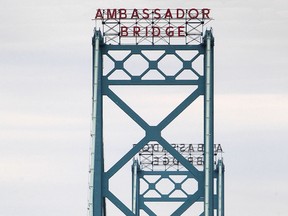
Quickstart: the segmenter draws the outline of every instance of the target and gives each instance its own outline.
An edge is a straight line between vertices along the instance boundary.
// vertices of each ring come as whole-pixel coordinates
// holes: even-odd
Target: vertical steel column
[[[218,163],[218,186],[217,184],[218,190],[218,215],[216,216],[224,216],[224,165],[222,160],[219,160]]]
[[[139,215],[138,196],[139,196],[139,183],[138,170],[139,166],[138,165],[138,161],[136,160],[133,161],[132,170],[132,202],[132,212],[137,216]]]
[[[103,126],[102,97],[102,88],[101,84],[102,74],[102,57],[100,49],[100,45],[102,40],[101,33],[100,31],[95,31],[93,39],[93,88],[92,123],[92,134],[91,132],[92,140],[92,145],[94,145],[94,158],[93,165],[94,169],[93,178],[92,177],[93,182],[92,207],[90,215],[95,216],[101,216],[105,215],[105,203],[103,193],[103,177],[104,169],[103,146]]]
[[[214,212],[213,207],[213,195],[214,197],[213,190],[213,172],[214,166],[213,168],[214,140],[214,120],[213,115],[214,111],[213,110],[214,106],[213,101],[214,100],[213,93],[213,53],[214,39],[211,30],[207,30],[204,39],[205,50],[204,61],[205,88],[204,101],[204,144],[205,148],[204,161],[205,183],[204,209],[205,216],[213,216]]]

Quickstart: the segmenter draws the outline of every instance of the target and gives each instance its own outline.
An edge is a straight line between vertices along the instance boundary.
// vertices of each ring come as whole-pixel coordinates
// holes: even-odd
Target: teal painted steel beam
[[[224,216],[224,169],[225,171],[224,165],[222,159],[218,161],[217,169],[218,169],[218,183],[217,187],[218,197],[218,215],[216,216]]]
[[[198,170],[187,160],[176,150],[163,138],[161,137],[158,138],[160,139],[155,141],[158,141],[160,145],[161,145],[177,160],[190,172],[191,172],[193,176],[197,179],[201,178],[202,172]]]
[[[111,90],[108,87],[107,92],[107,96],[122,110],[136,122],[139,126],[145,130],[147,130],[149,127],[149,125],[132,109],[119,97]]]
[[[91,134],[92,140],[92,144],[94,147],[94,158],[93,165],[94,169],[93,176],[93,180],[92,209],[89,211],[95,216],[105,216],[106,212],[105,205],[105,199],[103,195],[103,178],[104,168],[103,145],[103,108],[101,78],[102,80],[102,56],[100,47],[102,42],[102,37],[100,31],[95,31],[93,39],[93,86],[92,119],[92,129]]]
[[[181,113],[194,101],[201,95],[201,92],[198,88],[193,92],[181,103],[166,117],[160,122],[158,126],[162,130],[169,124]]]
[[[147,205],[143,205],[142,209],[150,216],[157,216],[150,208],[149,209]]]
[[[200,196],[200,194],[198,190],[193,196],[191,196],[187,199],[186,200],[178,209],[171,214],[171,216],[177,216],[181,215],[194,203],[198,200],[199,200]]]
[[[126,215],[139,215],[139,210],[142,210],[151,216],[156,215],[144,202],[162,202],[183,201],[182,205],[171,215],[180,215],[186,211],[193,203],[200,202],[204,202],[204,212],[200,215],[213,216],[215,208],[218,214],[224,208],[224,199],[220,192],[215,195],[213,186],[215,176],[220,177],[216,175],[214,168],[214,130],[213,126],[214,122],[213,102],[214,98],[213,94],[213,53],[214,39],[211,31],[207,31],[204,40],[204,44],[194,45],[110,45],[103,44],[100,31],[95,31],[93,39],[93,88],[92,127],[92,149],[91,156],[93,162],[91,165],[92,193],[89,193],[93,200],[89,205],[92,210],[89,216],[106,216],[105,202],[105,198],[109,199],[116,207]],[[109,180],[142,149],[145,145],[152,141],[156,141],[187,170],[185,172],[178,172],[179,176],[184,174],[198,182],[198,189],[193,195],[186,193],[187,198],[172,198],[167,195],[163,195],[159,198],[144,197],[139,191],[140,183],[139,179],[147,175],[160,175],[160,179],[153,183],[145,182],[149,185],[149,189],[154,189],[157,193],[161,193],[155,187],[156,183],[163,179],[167,178],[171,180],[170,175],[176,174],[170,171],[160,172],[155,171],[147,172],[136,169],[134,160],[132,171],[132,188],[132,208],[127,207],[109,188]],[[196,86],[196,90],[186,98],[156,126],[151,126],[139,115],[122,100],[118,95],[114,93],[110,86],[127,86],[131,85],[151,85],[155,86],[172,85],[187,85]],[[195,167],[168,142],[161,135],[163,129],[165,128],[172,122],[189,106],[201,95],[204,95],[204,171],[200,171]],[[107,96],[113,102],[136,123],[144,130],[145,136],[130,150],[124,155],[108,170],[104,173],[103,136],[103,101],[103,96]],[[141,75],[137,76],[131,74],[125,67],[125,61],[135,54],[142,56],[149,66]],[[158,63],[166,55],[174,55],[178,60],[182,62],[182,68],[177,71],[173,76],[166,75],[165,72],[158,68]],[[201,54],[204,58],[204,75],[200,75],[193,67],[193,63]],[[142,80],[143,76],[150,70],[156,70],[163,76],[163,80]],[[114,67],[103,76],[103,71],[102,59],[105,54],[113,62]],[[183,72],[183,70],[190,70],[196,75],[196,79],[192,80],[178,80],[177,76]],[[108,78],[117,70],[121,70],[128,75],[129,80],[114,80]],[[185,60],[176,52],[179,50],[193,50],[198,53],[189,60]],[[142,51],[156,51],[163,51],[163,53],[157,60],[150,60]],[[109,52],[114,50],[119,51],[129,51],[126,57],[120,61],[115,59]],[[181,183],[174,182],[175,187],[170,194],[179,189]],[[224,195],[224,175],[223,178],[223,193]],[[223,206],[219,208],[219,203]],[[223,198],[223,202],[219,198]]]
[[[148,137],[145,137],[140,141],[119,160],[106,172],[105,173],[106,179],[109,179],[118,171],[134,157],[144,146],[145,144],[149,142],[150,141],[146,138]]]
[[[133,160],[132,169],[132,203],[132,209],[133,213],[137,216],[139,216],[139,198],[138,194],[140,193],[140,182],[138,174],[140,170],[139,169],[139,165],[137,160]]]
[[[107,193],[106,197],[120,210],[127,216],[135,216],[135,214],[120,200],[110,191],[107,191]]]
[[[201,87],[203,87],[203,80],[201,77],[197,80],[176,80],[173,76],[171,79],[167,78],[166,80],[141,80],[140,78],[136,77],[135,76],[130,79],[132,80],[109,80],[106,76],[104,77],[103,78],[103,84],[104,86],[115,85],[156,85],[197,85],[202,89]]]
[[[205,183],[204,208],[205,216],[214,216],[213,198],[214,194],[213,181],[214,166],[213,162],[214,152],[214,112],[213,77],[214,70],[213,65],[213,53],[214,39],[211,30],[207,30],[204,39],[205,52],[204,59],[204,69],[205,83],[204,106],[204,161]]]
[[[130,51],[136,54],[137,53],[141,53],[141,51],[145,50],[149,51],[160,50],[168,50],[166,51],[170,54],[174,54],[175,52],[175,47],[177,47],[177,50],[197,50],[201,53],[205,53],[205,49],[204,49],[198,45],[111,45],[105,44],[105,46],[103,48],[103,52],[106,53],[111,50],[132,50]]]

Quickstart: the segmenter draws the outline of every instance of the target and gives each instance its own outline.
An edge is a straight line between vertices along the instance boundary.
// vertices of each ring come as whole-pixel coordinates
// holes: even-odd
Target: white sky
[[[288,189],[287,158],[288,106],[288,78],[286,74],[288,65],[287,57],[288,41],[288,2],[283,0],[266,1],[214,0],[177,1],[173,0],[103,1],[85,1],[75,0],[51,1],[33,0],[21,1],[1,0],[0,19],[0,179],[0,216],[66,216],[86,215],[88,187],[91,103],[91,40],[94,24],[91,20],[97,8],[156,8],[198,8],[207,7],[212,9],[212,14],[215,19],[212,24],[215,38],[215,143],[222,143],[225,153],[224,158],[226,166],[226,215],[241,216],[286,216],[288,210],[287,203]],[[117,139],[119,132],[107,139]],[[138,137],[141,132],[137,133],[131,140]],[[113,118],[110,122],[113,128]]]

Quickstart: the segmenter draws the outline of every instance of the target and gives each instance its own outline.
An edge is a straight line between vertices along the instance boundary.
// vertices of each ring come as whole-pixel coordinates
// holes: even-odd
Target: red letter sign
[[[98,9],[95,16],[95,19],[103,19],[103,17],[101,9]]]

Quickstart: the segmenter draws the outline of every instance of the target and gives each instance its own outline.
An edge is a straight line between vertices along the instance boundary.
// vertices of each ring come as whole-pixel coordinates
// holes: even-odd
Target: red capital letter
[[[207,8],[203,8],[202,11],[202,19],[206,19],[204,18],[209,19],[210,19],[209,15],[210,11],[211,10]]]
[[[173,37],[174,35],[173,27],[171,26],[170,26],[166,28],[166,35],[169,37]],[[171,30],[170,31],[170,29],[171,29]]]
[[[198,10],[194,8],[193,8],[189,10],[188,14],[191,19],[197,19],[197,18],[199,14]],[[196,14],[194,16],[192,13],[193,10]]]
[[[152,36],[159,36],[160,34],[160,28],[157,26],[152,26]],[[156,30],[158,31],[155,31]]]
[[[101,9],[97,9],[96,16],[95,14],[95,19],[103,19],[103,15]]]
[[[134,37],[137,36],[141,36],[139,35],[140,29],[140,27],[138,26],[134,26],[133,29],[133,35]]]
[[[176,15],[177,19],[179,19],[183,18],[185,14],[183,9],[177,9],[176,12],[177,17]],[[181,11],[181,16],[180,14]]]
[[[182,37],[185,36],[184,27],[185,26],[178,26],[178,37]]]
[[[154,10],[154,15],[155,13],[154,18],[156,19],[160,19],[161,17],[160,12],[159,14],[160,10],[159,8],[158,8]],[[155,15],[156,15],[156,16],[155,17]]]
[[[127,36],[128,36],[128,27],[124,26],[121,26],[120,31],[120,36],[124,37]]]
[[[137,9],[133,9],[132,16],[131,14],[131,19],[135,18],[139,19],[138,10]]]
[[[126,9],[119,9],[119,19],[126,19],[127,17]]]
[[[143,10],[143,16],[142,14],[143,19],[149,19],[149,9],[145,8]]]
[[[165,19],[170,18],[172,19],[173,17],[172,18],[172,14],[170,10],[171,9],[167,9],[166,13],[165,14]]]
[[[116,19],[117,10],[115,9],[107,9],[107,19]]]

